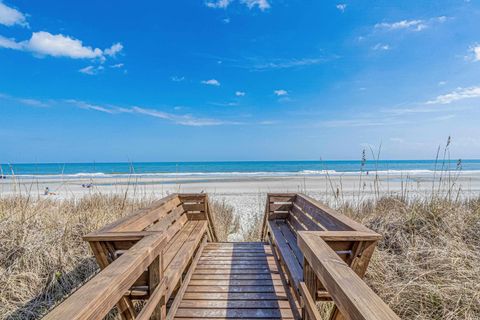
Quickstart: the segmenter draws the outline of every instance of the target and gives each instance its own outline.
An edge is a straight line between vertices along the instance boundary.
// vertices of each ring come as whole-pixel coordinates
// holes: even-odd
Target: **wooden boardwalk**
[[[175,319],[229,319],[233,318],[288,319],[299,318],[297,309],[293,303],[293,309],[288,296],[288,288],[282,275],[279,271],[279,266],[268,243],[257,242],[255,243],[209,243],[205,248],[194,271],[175,315]]]
[[[202,194],[172,194],[156,202],[150,207],[139,210],[85,236],[84,240],[88,241],[101,271],[45,316],[44,320],[102,320],[107,314],[123,320],[226,319],[290,319],[321,320],[317,305],[326,302],[334,302],[328,320],[399,320],[395,314],[362,280],[380,235],[304,194],[267,194],[261,241],[237,243],[219,242],[215,229],[215,214],[210,211],[208,195]]]

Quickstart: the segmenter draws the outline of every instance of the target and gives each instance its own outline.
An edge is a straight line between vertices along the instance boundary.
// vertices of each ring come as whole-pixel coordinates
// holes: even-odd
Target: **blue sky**
[[[363,148],[382,146],[382,159],[429,159],[435,157],[436,147],[452,135],[452,157],[480,158],[480,4],[476,1],[303,1],[258,0],[118,1],[38,1],[0,0],[0,162],[153,161],[260,160],[329,159],[358,159]]]

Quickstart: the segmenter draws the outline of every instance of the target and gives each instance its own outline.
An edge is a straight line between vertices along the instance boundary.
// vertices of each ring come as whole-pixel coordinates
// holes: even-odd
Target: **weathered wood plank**
[[[182,300],[187,288],[194,270],[199,259],[206,244],[207,237],[204,235],[202,242],[199,247],[191,263],[188,271],[183,280],[182,284],[177,292],[174,300],[170,306],[169,312],[166,320],[172,320]]]
[[[126,253],[106,267],[102,272],[97,275],[74,293],[65,301],[50,312],[44,319],[48,320],[61,319],[83,320],[86,319],[102,319],[110,310],[123,296],[135,281],[147,268],[160,253],[165,244],[165,237],[162,235],[150,235],[141,240]]]
[[[302,268],[285,239],[278,226],[275,222],[272,220],[268,222],[269,229],[272,236],[274,242],[278,249],[281,256],[281,259],[286,265],[290,280],[294,283],[295,287],[297,287],[303,276],[303,272]]]
[[[312,219],[303,211],[301,207],[299,207],[295,202],[292,206],[291,210],[291,214],[295,216],[299,222],[303,224],[306,228],[306,230],[311,231],[319,231],[326,230],[324,227],[319,225],[318,222]]]
[[[239,300],[288,300],[287,295],[282,293],[283,294],[274,293],[270,292],[266,293],[260,293],[242,292],[238,293],[226,292],[219,293],[219,292],[214,293],[196,292],[186,292],[184,295],[184,300],[232,300],[230,301]]]
[[[242,292],[274,292],[283,294],[285,291],[283,285],[275,285],[261,286],[257,285],[251,286],[236,286],[228,285],[198,286],[189,285],[186,292],[227,292],[232,293],[237,292],[241,293]]]
[[[311,295],[307,287],[304,282],[300,282],[299,289],[302,299],[303,318],[306,319],[311,320],[309,319],[316,320],[322,320],[322,318],[318,311],[317,307],[314,300]]]
[[[150,297],[147,302],[134,320],[157,320],[164,319],[164,314],[162,314],[165,307],[165,301],[164,297],[166,289],[166,279],[163,279],[161,282],[150,295]]]
[[[277,224],[286,240],[289,246],[296,258],[299,264],[302,265],[303,263],[303,254],[299,248],[298,248],[296,236],[295,235],[290,228],[286,223],[277,223]]]
[[[273,272],[273,271],[268,268],[263,268],[261,269],[196,269],[194,274],[269,274]]]
[[[264,274],[192,274],[192,280],[231,280],[229,281],[238,280],[281,280],[280,274],[274,274],[266,273]]]
[[[266,309],[289,309],[290,305],[288,301],[284,300],[235,300],[231,301],[227,300],[183,300],[180,305],[180,308],[218,308],[251,309],[255,309],[259,308]]]
[[[262,280],[261,279],[245,280],[232,280],[234,279],[222,280],[211,279],[205,280],[198,280],[192,279],[189,284],[193,286],[212,286],[216,285],[223,286],[263,286],[282,285],[281,279],[274,280],[270,279],[266,279]]]
[[[187,308],[185,309],[178,309],[177,311],[176,318],[189,317],[197,318],[210,317],[219,318],[217,317],[234,318],[258,318],[263,319],[274,318],[289,319],[293,319],[293,312],[289,309],[222,309],[217,309]]]
[[[207,231],[207,221],[200,221],[191,223],[196,223],[196,226],[189,237],[184,243],[180,249],[179,249],[177,254],[168,267],[165,272],[165,276],[168,280],[167,288],[168,288],[166,297],[168,301],[175,288],[174,284],[178,283],[182,276],[182,274],[188,263],[193,256],[194,251],[196,250]]]
[[[342,261],[334,251],[320,237],[299,232],[298,243],[305,257],[317,276],[330,294],[337,307],[345,318],[355,320],[393,319],[398,320],[399,318],[361,279],[346,263]]]

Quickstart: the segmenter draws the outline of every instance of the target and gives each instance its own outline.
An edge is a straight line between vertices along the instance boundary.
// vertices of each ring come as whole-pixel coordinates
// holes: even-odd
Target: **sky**
[[[193,0],[161,1],[52,1],[0,0],[0,162],[183,161],[359,159],[363,149],[381,150],[381,159],[433,159],[437,149],[450,135],[452,158],[480,159],[480,2],[473,0],[425,1]]]

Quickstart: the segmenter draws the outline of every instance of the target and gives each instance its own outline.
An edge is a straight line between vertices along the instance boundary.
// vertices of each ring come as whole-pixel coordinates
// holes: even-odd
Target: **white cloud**
[[[270,3],[266,0],[240,0],[240,4],[241,3],[245,5],[250,9],[252,9],[255,7],[263,11],[270,8]],[[210,8],[218,8],[225,9],[234,1],[230,0],[217,0],[215,1],[207,1],[206,0],[205,5]],[[224,22],[227,23],[230,22],[228,18],[228,22],[224,18]]]
[[[177,76],[174,76],[170,77],[170,80],[174,82],[180,82],[185,80],[185,77],[181,76],[183,77]]]
[[[104,50],[104,54],[108,56],[114,57],[120,52],[123,50],[123,45],[120,43],[115,43],[117,44],[113,44],[111,47]]]
[[[465,99],[479,98],[480,96],[480,86],[475,87],[463,88],[458,88],[458,89],[450,93],[438,96],[434,99],[426,102],[426,104],[449,104],[453,102]]]
[[[7,38],[0,35],[0,47],[3,48],[18,50],[22,50],[22,44],[16,42],[15,39]]]
[[[99,73],[100,71],[104,70],[104,67],[102,66],[97,66],[99,67],[93,66],[87,66],[87,67],[80,69],[79,72],[82,73],[89,75],[95,75]]]
[[[176,124],[187,126],[209,126],[231,124],[239,124],[237,123],[229,122],[216,119],[202,118],[195,117],[189,114],[174,114],[153,109],[136,106],[129,107],[105,106],[97,105],[78,100],[71,99],[63,101],[81,109],[90,110],[111,114],[139,114],[170,121]]]
[[[324,58],[297,58],[293,59],[276,59],[268,62],[262,63],[258,63],[253,66],[253,69],[261,71],[261,70],[274,69],[283,69],[301,67],[320,64],[325,62],[327,60]]]
[[[385,51],[390,50],[390,46],[387,44],[378,43],[373,47],[371,48],[374,50],[381,50]]]
[[[67,57],[75,59],[82,59],[87,58],[91,59],[101,57],[103,54],[102,50],[98,48],[94,48],[83,45],[82,41],[61,34],[53,35],[47,32],[42,31],[40,32],[34,32],[30,40],[25,43],[25,48],[32,52],[42,55],[49,55],[55,57]]]
[[[42,56],[65,57],[76,59],[93,59],[98,58],[105,61],[105,56],[113,56],[121,51],[123,47],[120,43],[115,44],[111,47],[104,50],[83,45],[82,41],[71,37],[60,34],[54,35],[48,32],[41,31],[39,32],[34,32],[29,40],[17,42],[13,39],[8,39],[4,37],[0,36],[0,47],[31,52],[36,55]]]
[[[16,102],[25,105],[34,107],[38,107],[45,108],[50,107],[50,102],[48,101],[43,101],[36,99],[29,98],[13,97],[9,95],[1,93],[0,94],[0,99],[3,99]]]
[[[80,100],[73,99],[55,100],[52,99],[44,101],[35,99],[14,97],[6,94],[0,93],[0,99],[12,101],[24,105],[38,107],[48,107],[63,106],[67,105],[86,110],[101,112],[112,115],[121,114],[138,114],[166,120],[179,125],[190,126],[205,126],[228,125],[240,125],[245,123],[240,122],[228,121],[217,119],[197,117],[190,114],[178,114],[166,112],[154,109],[137,106],[123,107],[112,105],[102,105],[94,104]],[[183,108],[177,105],[174,110],[180,110]]]
[[[237,96],[244,96],[247,94],[245,92],[241,91],[236,91],[235,94]]]
[[[447,81],[439,81],[438,84],[438,86],[443,86],[447,84]]]
[[[230,18],[226,18],[222,19],[222,22],[226,24],[228,24],[232,21],[231,20]]]
[[[345,10],[347,6],[347,4],[338,4],[337,3],[336,8],[342,12],[342,14]]]
[[[403,20],[395,22],[384,22],[375,24],[375,28],[380,29],[391,31],[396,30],[422,31],[432,25],[446,22],[449,18],[445,16],[438,16],[440,17],[435,17],[424,20],[423,19],[409,20]]]
[[[119,69],[119,68],[123,68],[124,66],[124,64],[123,63],[119,63],[117,64],[111,65],[110,68]]]
[[[254,8],[255,6],[259,8],[259,9],[263,11],[270,8],[270,5],[268,1],[266,0],[241,0],[240,2],[244,4],[250,9]]]
[[[375,28],[390,30],[408,29],[409,30],[420,31],[426,28],[427,26],[426,22],[423,20],[404,20],[396,22],[390,23],[385,22],[381,23],[376,23]]]
[[[477,45],[472,46],[470,50],[473,54],[473,61],[480,61],[480,45],[477,44]]]
[[[220,82],[218,80],[214,79],[209,79],[211,80],[205,80],[201,81],[202,84],[214,86],[220,86]]]
[[[0,24],[7,26],[19,25],[24,27],[28,27],[28,24],[26,20],[26,16],[24,14],[17,10],[6,5],[1,1],[0,2]]]
[[[208,1],[204,4],[208,7],[213,8],[226,8],[230,5],[231,1],[232,0],[218,0],[216,1]]]
[[[274,94],[278,96],[284,96],[288,95],[288,91],[281,89],[277,89],[279,90],[274,90]]]

